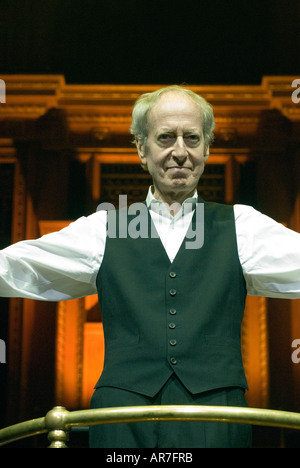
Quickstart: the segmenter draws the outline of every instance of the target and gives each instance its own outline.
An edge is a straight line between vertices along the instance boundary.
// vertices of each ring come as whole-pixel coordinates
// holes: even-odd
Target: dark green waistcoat
[[[204,243],[200,249],[187,248],[184,240],[175,259],[171,263],[157,234],[147,210],[143,219],[148,225],[147,238],[127,236],[107,237],[105,253],[97,279],[97,284],[105,334],[105,359],[103,372],[96,386],[112,386],[154,396],[161,388],[173,372],[191,393],[198,393],[218,388],[234,386],[247,387],[241,356],[241,322],[243,316],[246,292],[244,279],[238,255],[233,207],[219,204],[204,202]],[[190,228],[197,232],[196,222],[203,223],[202,217],[194,215]],[[157,235],[149,238],[149,231]],[[133,219],[129,216],[127,226]],[[118,215],[117,211],[117,233],[118,231]]]

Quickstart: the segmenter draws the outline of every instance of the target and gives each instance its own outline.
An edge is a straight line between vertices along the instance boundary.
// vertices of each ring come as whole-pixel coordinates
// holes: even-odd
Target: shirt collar
[[[154,197],[153,192],[154,187],[151,185],[148,190],[148,193],[146,199],[146,204],[149,209],[161,215],[167,215],[169,218],[171,215],[164,202],[158,200]],[[184,213],[192,211],[195,207],[197,202],[198,195],[196,189],[193,196],[186,199],[183,203],[181,209],[176,216],[181,216],[183,212],[183,206],[184,208]]]

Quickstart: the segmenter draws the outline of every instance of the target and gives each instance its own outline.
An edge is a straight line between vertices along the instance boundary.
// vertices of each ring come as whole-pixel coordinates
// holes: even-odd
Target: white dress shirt
[[[96,278],[105,252],[107,212],[98,211],[87,217],[82,217],[60,231],[45,235],[39,239],[22,241],[0,251],[0,297],[23,297],[40,300],[57,301],[77,298],[97,293]],[[291,299],[300,298],[300,234],[287,228],[249,206],[236,204],[234,208],[238,253],[249,295]],[[192,217],[197,195],[185,201],[180,211],[173,217],[163,203],[154,198],[150,187],[146,200],[153,222],[171,262],[173,261],[185,236]]]

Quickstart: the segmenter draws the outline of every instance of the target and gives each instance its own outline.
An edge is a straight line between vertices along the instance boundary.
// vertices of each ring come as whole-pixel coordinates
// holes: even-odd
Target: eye
[[[166,133],[162,133],[164,134],[159,135],[159,140],[164,141],[166,141],[171,138],[171,135]]]
[[[176,137],[172,134],[168,133],[163,133],[158,136],[158,141],[163,145],[171,145],[175,138]]]
[[[200,136],[197,134],[187,134],[189,135],[185,135],[184,139],[188,145],[193,146],[198,145],[200,141]]]

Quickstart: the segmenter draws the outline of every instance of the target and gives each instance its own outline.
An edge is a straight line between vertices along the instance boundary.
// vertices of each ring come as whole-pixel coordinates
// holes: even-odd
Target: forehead
[[[192,98],[183,94],[174,92],[168,92],[170,93],[163,94],[156,103],[151,110],[148,117],[149,129],[152,127],[165,126],[181,125],[202,128],[202,111]]]

